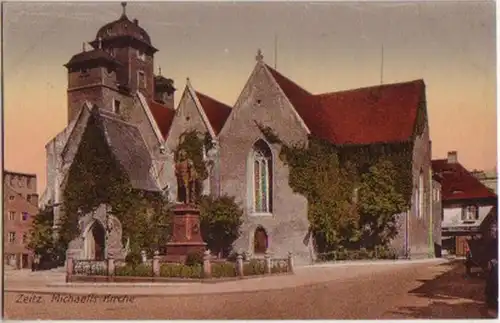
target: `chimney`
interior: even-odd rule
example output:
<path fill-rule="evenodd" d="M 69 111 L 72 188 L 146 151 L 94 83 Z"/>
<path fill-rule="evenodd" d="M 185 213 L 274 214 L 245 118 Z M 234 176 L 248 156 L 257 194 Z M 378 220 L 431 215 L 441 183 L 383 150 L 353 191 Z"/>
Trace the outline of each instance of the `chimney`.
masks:
<path fill-rule="evenodd" d="M 457 151 L 451 151 L 449 152 L 448 153 L 447 162 L 451 164 L 458 163 L 458 160 Z"/>
<path fill-rule="evenodd" d="M 133 23 L 136 25 L 138 25 L 138 19 L 133 19 Z"/>

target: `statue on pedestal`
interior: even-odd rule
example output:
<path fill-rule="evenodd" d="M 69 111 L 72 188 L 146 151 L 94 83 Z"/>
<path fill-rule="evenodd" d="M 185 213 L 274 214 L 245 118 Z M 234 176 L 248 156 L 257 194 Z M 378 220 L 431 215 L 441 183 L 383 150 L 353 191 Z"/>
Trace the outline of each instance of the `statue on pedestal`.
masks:
<path fill-rule="evenodd" d="M 181 149 L 178 153 L 178 160 L 175 165 L 175 173 L 177 180 L 178 187 L 177 194 L 177 198 L 178 202 L 185 204 L 195 204 L 197 173 L 193 161 L 189 159 L 185 150 Z"/>

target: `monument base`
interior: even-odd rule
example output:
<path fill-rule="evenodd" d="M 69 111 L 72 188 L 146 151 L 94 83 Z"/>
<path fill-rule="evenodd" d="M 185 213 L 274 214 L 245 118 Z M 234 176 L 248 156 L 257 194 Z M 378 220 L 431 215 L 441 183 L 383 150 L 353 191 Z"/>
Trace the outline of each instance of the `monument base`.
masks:
<path fill-rule="evenodd" d="M 200 212 L 198 208 L 192 205 L 181 204 L 174 207 L 172 238 L 166 245 L 166 254 L 163 258 L 163 261 L 184 263 L 188 255 L 196 253 L 202 255 L 206 248 L 206 244 L 203 240 L 201 235 L 199 214 Z"/>

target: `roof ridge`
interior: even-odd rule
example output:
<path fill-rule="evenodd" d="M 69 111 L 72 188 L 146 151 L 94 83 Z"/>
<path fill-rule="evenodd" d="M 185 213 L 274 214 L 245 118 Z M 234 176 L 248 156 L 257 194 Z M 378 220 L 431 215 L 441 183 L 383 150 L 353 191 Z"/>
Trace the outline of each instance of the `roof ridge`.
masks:
<path fill-rule="evenodd" d="M 390 83 L 378 85 L 368 86 L 358 88 L 350 89 L 335 91 L 321 93 L 313 94 L 312 95 L 317 98 L 319 97 L 331 95 L 336 94 L 340 94 L 352 92 L 371 90 L 375 90 L 380 89 L 387 88 L 395 86 L 399 86 L 412 84 L 422 82 L 423 84 L 424 80 L 422 79 L 414 79 L 416 80 L 409 81 Z"/>

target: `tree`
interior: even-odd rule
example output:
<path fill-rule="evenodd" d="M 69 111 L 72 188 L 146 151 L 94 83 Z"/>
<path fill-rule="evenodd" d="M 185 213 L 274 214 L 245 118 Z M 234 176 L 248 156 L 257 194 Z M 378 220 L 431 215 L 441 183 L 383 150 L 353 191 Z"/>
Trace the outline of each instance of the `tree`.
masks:
<path fill-rule="evenodd" d="M 207 244 L 208 249 L 217 254 L 221 252 L 226 254 L 231 248 L 232 244 L 238 237 L 240 233 L 240 227 L 242 223 L 242 219 L 243 211 L 235 201 L 234 197 L 224 196 L 217 198 L 210 196 L 202 196 L 199 202 L 200 212 L 201 233 L 204 240 Z"/>
<path fill-rule="evenodd" d="M 53 212 L 53 208 L 49 207 L 43 209 L 35 216 L 30 229 L 29 233 L 29 237 L 28 248 L 36 254 L 43 254 L 51 252 L 54 247 L 53 238 L 53 228 L 52 230 L 54 216 Z"/>
<path fill-rule="evenodd" d="M 392 162 L 385 159 L 380 159 L 376 164 L 370 167 L 368 172 L 362 175 L 359 190 L 358 211 L 360 215 L 360 226 L 362 229 L 362 241 L 366 248 L 372 249 L 378 246 L 386 246 L 393 237 L 397 234 L 396 219 L 396 215 L 406 210 L 406 205 L 404 195 L 398 191 L 396 186 L 398 173 Z"/>

